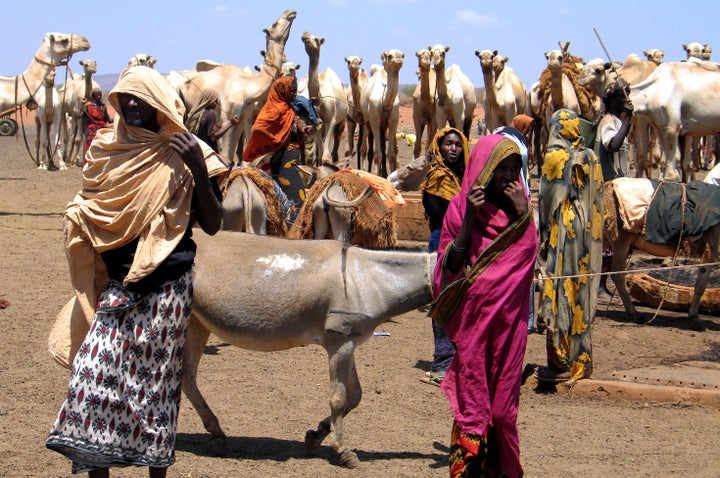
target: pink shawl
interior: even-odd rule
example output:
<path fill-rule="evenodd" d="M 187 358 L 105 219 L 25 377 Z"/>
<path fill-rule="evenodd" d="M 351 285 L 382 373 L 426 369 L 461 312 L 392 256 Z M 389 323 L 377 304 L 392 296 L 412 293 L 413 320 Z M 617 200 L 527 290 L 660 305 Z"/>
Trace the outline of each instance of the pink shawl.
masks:
<path fill-rule="evenodd" d="M 522 366 L 527 338 L 527 324 L 529 308 L 529 293 L 537 252 L 537 233 L 532 220 L 519 237 L 498 255 L 467 290 L 457 310 L 444 327 L 456 347 L 456 353 L 442 385 L 454 414 L 457 425 L 465 432 L 483 435 L 490 426 L 499 427 L 493 418 L 500 416 L 515 423 L 518 407 Z M 444 254 L 449 244 L 457 236 L 466 208 L 466 195 L 484 168 L 497 166 L 497 160 L 488 164 L 492 152 L 501 142 L 510 140 L 500 135 L 489 135 L 482 138 L 472 151 L 463 180 L 460 193 L 451 201 L 445 217 L 439 245 L 438 266 L 435 271 L 434 294 L 438 296 L 442 288 L 442 267 Z M 495 205 L 487 203 L 487 207 L 479 213 L 472 230 L 468 251 L 470 264 L 504 231 L 516 221 Z M 504 142 L 498 150 L 507 149 Z M 457 277 L 449 277 L 448 283 Z"/>

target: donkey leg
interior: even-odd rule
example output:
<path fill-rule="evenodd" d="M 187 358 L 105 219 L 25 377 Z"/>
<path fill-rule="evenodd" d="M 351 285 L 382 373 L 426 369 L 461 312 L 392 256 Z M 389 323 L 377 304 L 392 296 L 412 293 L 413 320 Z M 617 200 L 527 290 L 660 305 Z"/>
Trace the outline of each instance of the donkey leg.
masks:
<path fill-rule="evenodd" d="M 701 331 L 706 330 L 706 325 L 703 320 L 699 318 L 699 309 L 701 298 L 706 288 L 709 279 L 710 271 L 709 267 L 704 266 L 699 268 L 694 290 L 693 298 L 688 313 L 688 317 L 694 330 Z"/>
<path fill-rule="evenodd" d="M 332 415 L 321 422 L 317 431 L 311 431 L 306 434 L 306 447 L 311 444 L 308 439 L 312 437 L 316 439 L 331 428 L 334 442 L 330 446 L 338 455 L 342 466 L 349 468 L 355 468 L 359 463 L 356 453 L 344 446 L 342 437 L 344 417 L 359 404 L 361 397 L 361 390 L 355 365 L 354 354 L 355 345 L 349 337 L 343 336 L 337 343 L 328 345 L 329 367 L 331 387 L 330 406 Z"/>
<path fill-rule="evenodd" d="M 183 351 L 183 372 L 182 389 L 186 396 L 198 413 L 202 420 L 205 428 L 212 436 L 210 444 L 218 450 L 223 450 L 226 444 L 226 436 L 220 426 L 217 418 L 208 405 L 197 386 L 197 374 L 199 363 L 209 336 L 210 332 L 201 325 L 194 316 L 191 315 L 186 342 Z"/>
<path fill-rule="evenodd" d="M 626 312 L 635 322 L 638 322 L 641 318 L 634 306 L 631 298 L 627 290 L 625 281 L 626 275 L 625 270 L 630 248 L 630 240 L 621 237 L 612 245 L 613 253 L 611 268 L 613 273 L 611 277 L 616 289 L 617 293 L 621 299 Z"/>

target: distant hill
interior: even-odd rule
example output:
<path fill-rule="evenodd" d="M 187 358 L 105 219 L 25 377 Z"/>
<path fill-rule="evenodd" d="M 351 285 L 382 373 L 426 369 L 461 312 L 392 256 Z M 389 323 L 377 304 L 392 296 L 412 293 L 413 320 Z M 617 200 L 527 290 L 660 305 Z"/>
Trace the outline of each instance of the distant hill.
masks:
<path fill-rule="evenodd" d="M 107 94 L 116 84 L 119 73 L 114 73 L 112 74 L 97 74 L 93 75 L 93 79 L 98 83 L 103 91 Z M 412 93 L 415 88 L 415 84 L 410 84 L 406 85 L 399 85 L 399 91 L 398 93 L 401 100 L 405 102 L 411 101 Z M 476 88 L 476 93 L 479 99 L 483 98 L 483 92 L 484 88 Z"/>
<path fill-rule="evenodd" d="M 93 80 L 95 80 L 103 91 L 103 92 L 107 93 L 116 85 L 119 74 L 93 74 Z"/>

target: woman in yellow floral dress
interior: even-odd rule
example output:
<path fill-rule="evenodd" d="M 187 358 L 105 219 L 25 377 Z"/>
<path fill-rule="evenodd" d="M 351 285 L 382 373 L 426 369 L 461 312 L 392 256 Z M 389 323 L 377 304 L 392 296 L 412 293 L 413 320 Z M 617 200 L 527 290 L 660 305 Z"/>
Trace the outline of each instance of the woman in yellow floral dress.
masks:
<path fill-rule="evenodd" d="M 544 281 L 541 303 L 541 316 L 547 325 L 547 349 L 548 365 L 537 370 L 537 378 L 544 381 L 559 382 L 589 378 L 592 372 L 592 348 L 591 337 L 602 259 L 602 237 L 604 206 L 602 168 L 591 146 L 587 147 L 580 131 L 581 117 L 571 110 L 559 110 L 552 116 L 547 151 L 544 160 L 539 192 L 540 236 L 540 254 L 545 257 L 545 269 L 548 276 Z"/>

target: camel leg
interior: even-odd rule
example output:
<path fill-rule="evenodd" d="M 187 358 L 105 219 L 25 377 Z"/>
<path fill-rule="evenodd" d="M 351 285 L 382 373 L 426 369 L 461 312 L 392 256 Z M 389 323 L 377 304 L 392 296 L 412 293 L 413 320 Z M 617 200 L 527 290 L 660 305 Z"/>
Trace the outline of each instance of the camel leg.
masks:
<path fill-rule="evenodd" d="M 387 146 L 386 148 L 387 152 L 387 159 L 386 168 L 383 172 L 382 177 L 387 178 L 388 174 L 396 170 L 397 168 L 398 146 L 397 138 L 396 134 L 398 129 L 399 117 L 394 116 L 389 119 L 386 138 Z"/>
<path fill-rule="evenodd" d="M 220 426 L 217 418 L 208 405 L 197 386 L 197 375 L 199 363 L 210 333 L 206 328 L 201 325 L 195 317 L 191 316 L 188 328 L 188 332 L 183 351 L 183 372 L 182 387 L 183 391 L 201 418 L 205 429 L 212 435 L 211 444 L 217 449 L 224 449 L 226 442 L 226 436 Z"/>
<path fill-rule="evenodd" d="M 306 435 L 306 448 L 311 449 L 317 447 L 332 429 L 334 443 L 330 447 L 338 454 L 342 466 L 349 468 L 354 468 L 360 464 L 356 454 L 348 448 L 343 446 L 342 434 L 344 417 L 360 403 L 362 392 L 357 373 L 354 357 L 355 344 L 348 337 L 343 336 L 337 339 L 338 344 L 328 344 L 329 369 L 331 386 L 331 394 L 330 401 L 331 415 L 320 422 L 317 431 L 309 430 Z"/>

